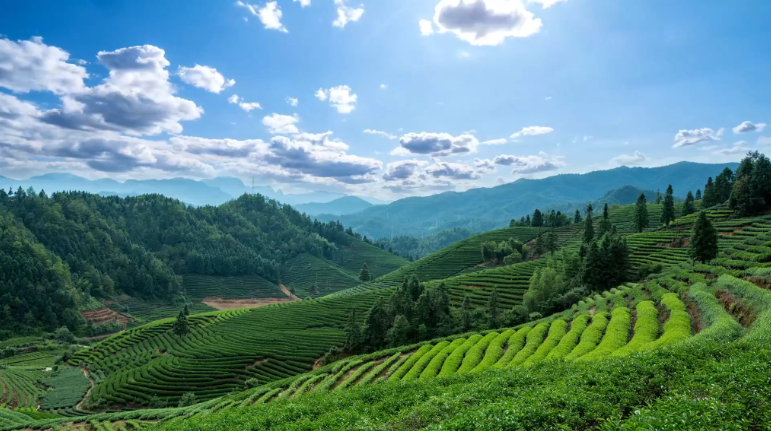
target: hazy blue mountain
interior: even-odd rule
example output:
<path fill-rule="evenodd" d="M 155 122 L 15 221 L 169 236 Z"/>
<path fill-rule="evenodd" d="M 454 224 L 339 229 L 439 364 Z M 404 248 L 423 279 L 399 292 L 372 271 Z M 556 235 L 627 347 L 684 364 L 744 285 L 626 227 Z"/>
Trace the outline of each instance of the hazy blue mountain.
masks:
<path fill-rule="evenodd" d="M 354 196 L 345 196 L 329 202 L 321 203 L 308 203 L 295 205 L 296 209 L 309 215 L 329 214 L 330 215 L 342 215 L 355 213 L 373 206 L 372 204 L 361 198 Z"/>
<path fill-rule="evenodd" d="M 522 179 L 496 187 L 472 189 L 464 192 L 447 192 L 426 197 L 412 197 L 398 200 L 388 205 L 371 207 L 358 213 L 340 216 L 318 216 L 323 220 L 340 220 L 346 226 L 351 226 L 355 231 L 373 238 L 382 238 L 392 234 L 421 236 L 452 227 L 468 228 L 474 232 L 507 225 L 512 218 L 517 218 L 533 212 L 536 208 L 546 209 L 559 203 L 567 202 L 576 204 L 592 202 L 603 196 L 611 189 L 627 185 L 647 190 L 665 190 L 668 185 L 672 185 L 676 196 L 684 196 L 688 192 L 703 188 L 709 176 L 715 177 L 726 167 L 736 170 L 738 163 L 716 164 L 703 164 L 687 162 L 682 162 L 672 165 L 654 168 L 624 167 L 581 174 L 564 174 L 542 179 Z"/>

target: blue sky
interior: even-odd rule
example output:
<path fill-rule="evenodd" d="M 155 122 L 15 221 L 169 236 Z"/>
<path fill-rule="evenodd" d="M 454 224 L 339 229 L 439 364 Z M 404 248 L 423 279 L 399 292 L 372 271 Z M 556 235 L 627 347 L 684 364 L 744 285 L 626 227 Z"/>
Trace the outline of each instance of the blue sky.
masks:
<path fill-rule="evenodd" d="M 659 166 L 683 160 L 718 162 L 739 160 L 746 151 L 771 146 L 771 58 L 771 1 L 550 0 L 408 0 L 144 1 L 28 1 L 3 4 L 0 35 L 0 175 L 19 178 L 49 172 L 70 172 L 87 177 L 144 178 L 235 176 L 288 191 L 333 190 L 388 199 L 499 184 L 521 178 L 612 168 L 619 165 Z"/>

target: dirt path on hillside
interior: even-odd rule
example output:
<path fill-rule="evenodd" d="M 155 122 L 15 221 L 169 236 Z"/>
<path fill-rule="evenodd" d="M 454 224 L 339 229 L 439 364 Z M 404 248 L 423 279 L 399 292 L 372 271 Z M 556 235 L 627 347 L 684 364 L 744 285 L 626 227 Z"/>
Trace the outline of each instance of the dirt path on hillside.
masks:
<path fill-rule="evenodd" d="M 296 297 L 278 298 L 261 298 L 239 299 L 225 299 L 218 297 L 212 297 L 208 298 L 204 298 L 201 302 L 218 310 L 229 310 L 243 308 L 256 308 L 274 304 L 298 301 L 300 299 Z"/>
<path fill-rule="evenodd" d="M 301 299 L 290 292 L 288 288 L 284 285 L 283 284 L 279 284 L 279 286 L 283 293 L 287 296 L 294 299 L 295 300 L 301 300 Z"/>
<path fill-rule="evenodd" d="M 88 399 L 91 393 L 95 386 L 94 382 L 90 377 L 87 370 L 86 368 L 82 369 L 84 376 L 88 379 L 90 383 L 90 387 L 81 401 L 76 405 L 75 409 L 81 411 L 85 411 L 82 406 L 84 402 Z"/>

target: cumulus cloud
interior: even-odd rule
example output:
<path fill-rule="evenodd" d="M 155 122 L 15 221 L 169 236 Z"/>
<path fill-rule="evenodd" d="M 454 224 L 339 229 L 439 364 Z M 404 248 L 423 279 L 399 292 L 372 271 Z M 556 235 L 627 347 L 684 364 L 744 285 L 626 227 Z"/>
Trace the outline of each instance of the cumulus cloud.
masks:
<path fill-rule="evenodd" d="M 293 2 L 299 2 L 302 8 L 303 7 L 310 6 L 311 4 L 311 0 L 293 0 Z"/>
<path fill-rule="evenodd" d="M 498 45 L 502 43 L 509 37 L 527 37 L 539 32 L 543 22 L 526 9 L 521 0 L 441 0 L 435 7 L 433 21 L 439 33 L 451 32 L 462 40 L 474 45 Z"/>
<path fill-rule="evenodd" d="M 387 132 L 383 131 L 376 130 L 370 129 L 365 129 L 362 133 L 382 136 L 392 140 L 397 139 L 398 139 L 398 137 Z"/>
<path fill-rule="evenodd" d="M 343 28 L 349 23 L 359 21 L 364 13 L 363 5 L 357 8 L 348 6 L 347 4 L 347 0 L 333 0 L 336 7 L 337 18 L 333 22 L 333 26 Z"/>
<path fill-rule="evenodd" d="M 768 124 L 764 123 L 753 123 L 749 121 L 745 121 L 740 124 L 732 129 L 735 134 L 739 134 L 757 131 L 758 132 L 762 132 Z"/>
<path fill-rule="evenodd" d="M 400 145 L 393 154 L 397 155 L 412 154 L 417 154 L 430 155 L 436 157 L 444 157 L 452 155 L 457 155 L 468 154 L 476 152 L 479 142 L 473 135 L 468 134 L 464 134 L 457 136 L 453 136 L 447 133 L 441 133 L 422 132 L 418 133 L 409 133 L 404 135 L 399 139 Z"/>
<path fill-rule="evenodd" d="M 541 135 L 550 133 L 554 131 L 554 129 L 550 127 L 538 126 L 528 126 L 510 136 L 513 139 L 517 139 L 523 136 L 530 136 Z"/>
<path fill-rule="evenodd" d="M 506 138 L 502 138 L 498 139 L 494 139 L 481 142 L 482 145 L 500 145 L 505 144 L 508 142 Z"/>
<path fill-rule="evenodd" d="M 433 25 L 431 21 L 423 19 L 422 18 L 419 22 L 420 31 L 423 36 L 428 36 L 433 34 L 434 32 Z"/>
<path fill-rule="evenodd" d="M 716 141 L 720 141 L 724 130 L 721 127 L 716 133 L 713 129 L 707 128 L 700 128 L 702 129 L 686 130 L 679 130 L 675 137 L 673 148 L 678 148 L 695 145 L 702 142 Z"/>
<path fill-rule="evenodd" d="M 109 69 L 109 76 L 102 84 L 62 97 L 62 108 L 46 111 L 42 121 L 62 127 L 74 129 L 92 129 L 116 131 L 134 134 L 180 133 L 182 129 L 180 122 L 199 118 L 204 111 L 192 101 L 174 96 L 175 91 L 169 80 L 169 73 L 166 69 L 169 65 L 163 49 L 150 45 L 123 48 L 109 52 L 98 52 L 97 59 Z"/>
<path fill-rule="evenodd" d="M 483 170 L 492 170 L 496 166 L 513 166 L 512 173 L 519 174 L 531 174 L 556 170 L 565 166 L 563 158 L 559 156 L 553 156 L 541 151 L 538 155 L 521 156 L 511 155 L 500 155 L 491 160 L 487 159 L 477 159 L 474 165 Z"/>
<path fill-rule="evenodd" d="M 735 143 L 734 142 L 733 147 L 720 149 L 713 152 L 714 155 L 728 156 L 748 153 L 749 149 L 746 145 L 746 141 L 740 141 Z"/>
<path fill-rule="evenodd" d="M 541 4 L 542 8 L 545 9 L 549 8 L 554 5 L 561 2 L 568 1 L 566 0 L 528 0 L 529 3 L 537 3 Z"/>
<path fill-rule="evenodd" d="M 251 15 L 255 16 L 259 19 L 266 29 L 275 30 L 282 32 L 287 33 L 288 31 L 281 22 L 282 12 L 276 1 L 267 2 L 263 7 L 259 8 L 255 5 L 246 3 L 237 0 L 236 5 L 245 8 Z"/>
<path fill-rule="evenodd" d="M 57 47 L 46 45 L 41 37 L 34 37 L 30 40 L 15 42 L 4 38 L 0 38 L 0 86 L 17 93 L 26 93 L 32 91 L 49 91 L 59 95 L 82 91 L 85 87 L 83 80 L 89 76 L 85 68 L 79 65 L 68 63 L 70 57 L 69 53 Z"/>
<path fill-rule="evenodd" d="M 228 102 L 232 104 L 236 104 L 242 109 L 247 112 L 251 112 L 253 110 L 258 109 L 262 109 L 261 105 L 257 102 L 246 102 L 235 93 L 228 98 Z"/>
<path fill-rule="evenodd" d="M 419 169 L 428 164 L 427 162 L 413 159 L 407 160 L 394 162 L 387 164 L 385 171 L 382 178 L 387 181 L 396 181 L 408 179 L 416 175 Z"/>
<path fill-rule="evenodd" d="M 352 89 L 346 85 L 340 85 L 326 90 L 321 88 L 315 93 L 315 97 L 320 100 L 323 101 L 329 100 L 330 105 L 338 111 L 338 113 L 345 114 L 351 113 L 355 108 L 358 96 L 352 92 Z"/>
<path fill-rule="evenodd" d="M 227 80 L 222 74 L 218 72 L 216 68 L 196 64 L 195 66 L 191 68 L 180 66 L 178 73 L 182 81 L 186 83 L 213 93 L 218 93 L 231 86 L 235 85 L 235 80 L 231 79 Z"/>
<path fill-rule="evenodd" d="M 262 122 L 271 134 L 295 134 L 300 132 L 296 125 L 300 120 L 296 114 L 291 116 L 274 113 L 263 118 Z"/>
<path fill-rule="evenodd" d="M 438 161 L 426 168 L 426 173 L 436 178 L 447 178 L 455 180 L 471 180 L 480 178 L 481 176 L 477 173 L 468 165 L 460 163 L 453 163 Z"/>
<path fill-rule="evenodd" d="M 639 165 L 647 160 L 646 156 L 642 153 L 636 150 L 633 154 L 629 155 L 621 155 L 614 158 L 611 161 L 616 164 L 621 165 Z"/>
<path fill-rule="evenodd" d="M 294 107 L 298 106 L 299 102 L 297 98 L 288 97 L 286 100 L 286 101 L 290 106 Z"/>

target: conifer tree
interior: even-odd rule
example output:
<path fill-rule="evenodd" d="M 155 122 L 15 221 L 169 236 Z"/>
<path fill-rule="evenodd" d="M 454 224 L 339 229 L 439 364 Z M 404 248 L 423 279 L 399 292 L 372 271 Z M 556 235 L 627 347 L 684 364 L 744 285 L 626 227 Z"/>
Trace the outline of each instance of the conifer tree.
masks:
<path fill-rule="evenodd" d="M 345 329 L 346 333 L 346 337 L 345 350 L 352 353 L 357 353 L 361 345 L 361 329 L 358 323 L 356 313 L 356 309 L 353 309 L 350 314 Z"/>
<path fill-rule="evenodd" d="M 707 217 L 705 211 L 701 211 L 698 216 L 692 230 L 690 250 L 690 256 L 696 261 L 703 263 L 708 262 L 717 257 L 718 251 L 718 234 L 712 223 Z"/>
<path fill-rule="evenodd" d="M 542 227 L 544 224 L 543 215 L 540 210 L 536 209 L 534 212 L 531 224 L 532 224 L 533 227 Z"/>
<path fill-rule="evenodd" d="M 704 189 L 702 197 L 702 207 L 707 208 L 711 207 L 717 204 L 715 193 L 713 180 L 712 177 L 709 177 Z"/>
<path fill-rule="evenodd" d="M 472 317 L 471 315 L 472 311 L 472 307 L 469 296 L 465 296 L 462 304 L 461 311 L 461 328 L 462 332 L 466 332 L 471 329 L 472 323 Z"/>
<path fill-rule="evenodd" d="M 681 216 L 686 216 L 690 214 L 692 214 L 696 212 L 694 201 L 694 197 L 692 193 L 689 191 L 684 202 Z"/>
<path fill-rule="evenodd" d="M 597 236 L 598 238 L 602 238 L 604 235 L 612 230 L 612 223 L 609 217 L 609 210 L 608 205 L 609 204 L 605 203 L 603 211 L 603 215 L 600 221 Z"/>
<path fill-rule="evenodd" d="M 190 333 L 189 323 L 187 318 L 184 312 L 184 310 L 180 310 L 180 312 L 174 324 L 172 329 L 174 334 L 181 337 L 186 335 Z"/>
<path fill-rule="evenodd" d="M 587 208 L 587 213 L 585 221 L 584 233 L 583 238 L 584 243 L 588 244 L 592 242 L 594 238 L 594 230 L 592 216 L 592 206 L 590 203 Z"/>
<path fill-rule="evenodd" d="M 545 247 L 547 251 L 553 255 L 559 247 L 558 239 L 559 239 L 554 229 L 551 229 L 546 235 L 545 243 Z"/>
<path fill-rule="evenodd" d="M 663 206 L 661 218 L 661 223 L 668 227 L 671 222 L 676 219 L 675 213 L 673 191 L 671 184 L 667 188 L 663 203 Z"/>
<path fill-rule="evenodd" d="M 734 179 L 734 173 L 727 167 L 715 178 L 714 189 L 715 204 L 721 204 L 726 202 L 730 197 Z"/>
<path fill-rule="evenodd" d="M 574 219 L 574 223 L 580 223 L 582 220 L 582 218 L 579 210 L 576 210 L 575 212 Z"/>
<path fill-rule="evenodd" d="M 532 226 L 532 222 L 529 213 L 526 217 L 526 226 Z"/>
<path fill-rule="evenodd" d="M 368 270 L 368 268 L 366 262 L 365 262 L 362 267 L 359 276 L 359 280 L 363 282 L 367 282 L 371 280 L 371 276 Z"/>
<path fill-rule="evenodd" d="M 368 349 L 373 350 L 382 349 L 385 345 L 388 328 L 392 325 L 389 316 L 382 298 L 379 298 L 377 302 L 371 307 L 365 319 L 364 327 L 362 333 L 362 339 L 363 343 Z"/>
<path fill-rule="evenodd" d="M 190 314 L 190 312 L 187 304 L 186 303 L 183 309 L 183 312 L 185 316 L 189 316 Z"/>
<path fill-rule="evenodd" d="M 492 329 L 499 327 L 499 303 L 497 290 L 493 290 L 488 299 L 487 307 L 488 321 L 488 327 Z"/>
<path fill-rule="evenodd" d="M 660 190 L 657 190 L 656 195 L 655 205 L 656 204 L 660 204 L 662 203 L 662 199 L 661 195 Z"/>
<path fill-rule="evenodd" d="M 697 189 L 697 191 L 695 197 L 696 200 L 701 200 L 702 198 L 702 194 L 701 189 Z"/>
<path fill-rule="evenodd" d="M 633 220 L 633 224 L 635 231 L 639 233 L 643 232 L 645 228 L 649 227 L 649 216 L 647 208 L 645 193 L 641 193 L 636 202 L 635 211 Z"/>
<path fill-rule="evenodd" d="M 399 315 L 395 317 L 393 325 L 387 332 L 387 340 L 392 347 L 398 346 L 406 344 L 410 341 L 410 337 L 411 327 L 409 322 L 406 317 L 402 315 Z"/>

